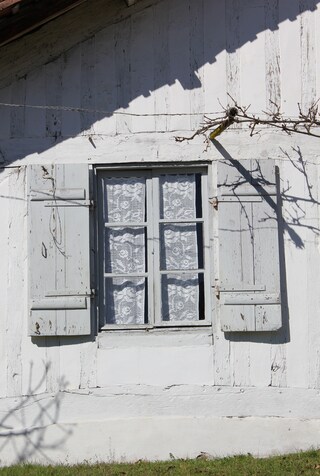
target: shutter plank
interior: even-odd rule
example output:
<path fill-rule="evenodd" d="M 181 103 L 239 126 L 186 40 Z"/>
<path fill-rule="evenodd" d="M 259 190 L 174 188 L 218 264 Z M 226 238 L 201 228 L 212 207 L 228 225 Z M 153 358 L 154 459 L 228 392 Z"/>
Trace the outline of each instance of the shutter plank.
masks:
<path fill-rule="evenodd" d="M 279 329 L 281 325 L 278 224 L 275 168 L 274 161 L 269 160 L 219 163 L 218 170 L 219 232 L 220 254 L 220 284 L 221 300 L 220 312 L 222 331 L 266 331 Z"/>
<path fill-rule="evenodd" d="M 278 294 L 279 298 L 278 305 L 256 305 L 255 311 L 256 330 L 262 331 L 267 330 L 275 330 L 281 327 L 280 285 L 279 268 L 280 270 L 279 253 L 278 222 L 277 195 L 268 195 L 257 207 L 257 203 L 253 205 L 254 210 L 253 219 L 255 258 L 254 262 L 256 282 L 264 282 L 266 289 L 266 293 L 271 293 Z M 274 161 L 270 160 L 263 160 L 254 166 L 258 170 L 253 174 L 254 178 L 267 181 L 273 185 L 266 185 L 276 187 L 275 178 L 276 178 Z"/>
<path fill-rule="evenodd" d="M 252 253 L 252 243 L 250 238 L 251 214 L 251 204 L 246 203 L 241 205 L 239 202 L 224 204 L 219 204 L 219 229 L 220 255 L 223 259 L 220 263 L 220 270 L 221 286 L 227 289 L 231 289 L 236 282 L 238 287 L 245 288 L 253 285 L 253 273 L 252 266 L 247 266 L 247 262 L 252 262 L 253 258 Z M 245 306 L 241 304 L 237 306 L 224 306 L 223 319 L 223 331 L 234 330 L 242 331 L 254 329 L 254 309 L 249 306 Z M 226 295 L 231 295 L 227 292 Z"/>
<path fill-rule="evenodd" d="M 88 168 L 86 164 L 59 164 L 50 166 L 32 165 L 28 170 L 29 202 L 29 290 L 30 314 L 29 331 L 30 335 L 85 335 L 90 334 L 90 292 L 89 203 Z M 56 195 L 56 190 L 59 190 L 59 198 L 64 200 L 52 200 Z M 73 205 L 67 207 L 68 202 Z"/>

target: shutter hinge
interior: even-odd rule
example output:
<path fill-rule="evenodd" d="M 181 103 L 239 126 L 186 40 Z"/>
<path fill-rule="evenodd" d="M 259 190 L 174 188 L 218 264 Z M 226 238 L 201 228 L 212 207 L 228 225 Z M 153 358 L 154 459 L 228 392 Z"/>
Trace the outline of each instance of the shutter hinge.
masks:
<path fill-rule="evenodd" d="M 220 299 L 220 288 L 217 284 L 215 287 L 215 295 L 218 300 Z"/>
<path fill-rule="evenodd" d="M 89 207 L 90 210 L 94 210 L 96 206 L 96 202 L 94 200 L 90 200 Z"/>
<path fill-rule="evenodd" d="M 90 296 L 91 299 L 95 298 L 97 293 L 96 294 L 96 289 L 91 289 Z"/>
<path fill-rule="evenodd" d="M 209 203 L 212 205 L 215 210 L 218 210 L 218 199 L 217 197 L 213 197 L 209 199 Z"/>

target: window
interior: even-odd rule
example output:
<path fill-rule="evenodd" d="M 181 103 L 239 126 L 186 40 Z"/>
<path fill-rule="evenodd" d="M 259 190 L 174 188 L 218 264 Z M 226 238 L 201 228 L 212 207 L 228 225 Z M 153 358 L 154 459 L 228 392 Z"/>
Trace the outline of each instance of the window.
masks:
<path fill-rule="evenodd" d="M 28 250 L 29 336 L 51 336 L 92 335 L 96 330 L 96 316 L 92 309 L 98 309 L 100 329 L 175 326 L 197 326 L 210 324 L 213 304 L 217 310 L 214 318 L 225 332 L 275 331 L 282 326 L 278 222 L 282 212 L 278 206 L 279 178 L 274 160 L 270 159 L 216 162 L 217 182 L 207 180 L 207 168 L 198 166 L 144 169 L 113 170 L 101 167 L 92 167 L 85 163 L 33 164 L 27 167 L 28 213 Z M 209 300 L 211 288 L 210 267 L 213 256 L 209 256 L 209 222 L 216 232 L 210 243 L 216 249 L 214 279 L 216 299 Z M 97 178 L 96 196 L 97 206 L 93 211 L 90 182 L 93 175 Z M 216 203 L 209 221 L 207 187 L 209 183 L 211 199 L 216 193 Z M 94 222 L 97 233 L 96 247 L 92 240 Z"/>
<path fill-rule="evenodd" d="M 209 275 L 209 244 L 207 218 L 207 178 L 206 169 L 176 169 L 132 170 L 128 172 L 113 171 L 104 169 L 98 170 L 98 256 L 100 281 L 99 290 L 99 318 L 102 329 L 162 326 L 186 326 L 210 324 L 209 299 L 210 282 Z"/>

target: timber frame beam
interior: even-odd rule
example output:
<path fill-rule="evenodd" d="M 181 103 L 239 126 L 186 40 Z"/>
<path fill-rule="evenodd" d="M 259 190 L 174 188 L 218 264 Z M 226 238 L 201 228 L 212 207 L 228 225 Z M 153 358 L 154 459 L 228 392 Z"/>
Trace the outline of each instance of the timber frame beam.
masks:
<path fill-rule="evenodd" d="M 0 47 L 26 34 L 53 19 L 78 6 L 86 0 L 41 0 L 40 2 L 36 0 L 0 0 Z"/>

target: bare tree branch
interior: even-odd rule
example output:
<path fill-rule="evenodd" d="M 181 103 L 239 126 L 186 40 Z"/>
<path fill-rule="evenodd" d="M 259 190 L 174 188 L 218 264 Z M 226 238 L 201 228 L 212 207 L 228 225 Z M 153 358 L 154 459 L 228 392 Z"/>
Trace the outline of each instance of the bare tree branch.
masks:
<path fill-rule="evenodd" d="M 263 111 L 264 116 L 258 116 L 249 112 L 250 106 L 242 107 L 228 93 L 233 105 L 223 108 L 222 115 L 216 118 L 212 118 L 205 116 L 203 122 L 197 130 L 190 137 L 182 136 L 175 137 L 176 142 L 180 142 L 192 140 L 198 136 L 203 136 L 204 140 L 207 145 L 219 135 L 234 123 L 239 124 L 247 124 L 250 131 L 250 137 L 260 132 L 256 130 L 257 126 L 267 126 L 279 129 L 290 135 L 294 133 L 306 135 L 320 138 L 320 123 L 319 100 L 312 104 L 306 112 L 303 112 L 300 104 L 298 102 L 298 118 L 293 118 L 287 117 L 280 111 L 280 106 L 270 100 L 270 105 L 273 106 L 273 110 Z"/>

